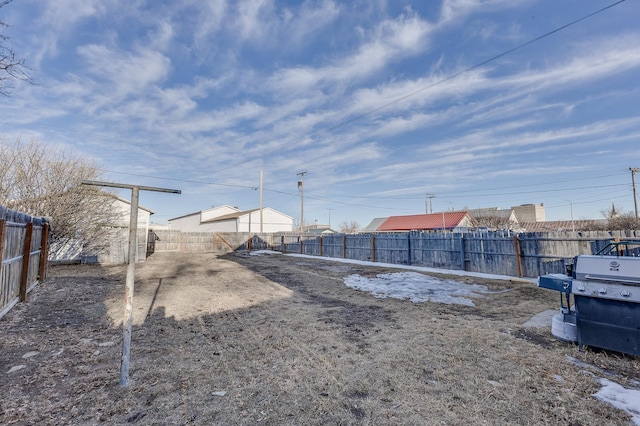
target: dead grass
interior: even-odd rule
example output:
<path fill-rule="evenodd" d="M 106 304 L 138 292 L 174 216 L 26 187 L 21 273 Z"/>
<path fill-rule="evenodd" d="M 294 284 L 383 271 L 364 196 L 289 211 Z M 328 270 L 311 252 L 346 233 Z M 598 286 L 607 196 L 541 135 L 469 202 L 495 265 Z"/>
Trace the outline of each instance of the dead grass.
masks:
<path fill-rule="evenodd" d="M 349 424 L 380 425 L 411 424 L 547 424 L 582 425 L 629 424 L 626 414 L 591 397 L 599 388 L 595 377 L 606 377 L 626 385 L 640 378 L 638 359 L 604 351 L 578 351 L 577 346 L 556 341 L 547 329 L 525 329 L 520 325 L 540 311 L 557 308 L 557 295 L 529 284 L 465 280 L 511 291 L 474 299 L 474 307 L 375 298 L 344 286 L 343 277 L 355 273 L 372 276 L 387 269 L 278 256 L 156 254 L 138 268 L 135 299 L 136 313 L 133 333 L 131 383 L 126 389 L 118 386 L 124 267 L 52 267 L 49 280 L 33 292 L 28 303 L 21 304 L 0 321 L 1 369 L 0 424 L 263 424 L 278 425 Z M 586 362 L 586 367 L 569 361 L 568 356 Z M 17 364 L 25 367 L 7 374 Z"/>

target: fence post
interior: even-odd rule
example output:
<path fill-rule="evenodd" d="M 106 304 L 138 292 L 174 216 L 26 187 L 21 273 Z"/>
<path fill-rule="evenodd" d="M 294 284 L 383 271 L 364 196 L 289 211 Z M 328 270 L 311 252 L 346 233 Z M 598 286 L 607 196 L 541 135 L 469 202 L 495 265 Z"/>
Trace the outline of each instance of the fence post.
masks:
<path fill-rule="evenodd" d="M 371 261 L 373 262 L 377 261 L 375 259 L 375 234 L 372 234 L 371 237 Z"/>
<path fill-rule="evenodd" d="M 6 220 L 2 219 L 1 221 L 0 219 L 0 282 L 1 280 L 2 264 L 3 254 L 4 244 L 6 225 Z"/>
<path fill-rule="evenodd" d="M 407 265 L 411 265 L 412 264 L 411 259 L 412 255 L 411 238 L 411 232 L 408 232 L 407 247 Z"/>
<path fill-rule="evenodd" d="M 44 223 L 42 226 L 40 258 L 39 265 L 38 274 L 38 278 L 41 284 L 46 278 L 46 270 L 48 258 L 48 251 L 49 247 L 48 243 L 49 235 L 49 230 L 50 228 L 48 223 Z M 1 257 L 1 249 L 0 251 L 0 259 Z"/>
<path fill-rule="evenodd" d="M 465 250 L 465 234 L 461 234 L 460 243 L 461 266 L 461 271 L 466 271 L 466 266 L 465 257 L 466 259 Z"/>
<path fill-rule="evenodd" d="M 323 255 L 323 239 L 321 235 L 319 238 L 319 256 L 322 257 Z"/>
<path fill-rule="evenodd" d="M 299 237 L 299 253 L 302 254 L 303 254 L 303 239 L 301 234 Z"/>
<path fill-rule="evenodd" d="M 283 254 L 287 252 L 286 251 L 285 237 L 283 234 L 281 237 L 281 249 Z"/>
<path fill-rule="evenodd" d="M 518 277 L 522 277 L 522 273 L 521 258 L 519 241 L 518 236 L 517 234 L 514 234 L 514 247 L 516 264 Z"/>
<path fill-rule="evenodd" d="M 22 273 L 20 283 L 20 302 L 26 301 L 29 273 L 29 269 L 31 250 L 31 244 L 33 229 L 33 223 L 29 222 L 26 226 L 23 250 L 22 267 Z"/>
<path fill-rule="evenodd" d="M 347 234 L 343 235 L 343 258 L 346 258 L 347 246 L 346 239 L 346 235 Z"/>

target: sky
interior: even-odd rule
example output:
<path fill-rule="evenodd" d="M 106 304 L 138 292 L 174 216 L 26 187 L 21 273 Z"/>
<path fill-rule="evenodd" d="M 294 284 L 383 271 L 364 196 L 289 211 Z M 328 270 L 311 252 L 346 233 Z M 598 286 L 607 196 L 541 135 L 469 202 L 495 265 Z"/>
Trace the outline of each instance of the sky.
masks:
<path fill-rule="evenodd" d="M 544 203 L 547 220 L 598 219 L 614 204 L 620 211 L 634 211 L 631 168 L 640 167 L 640 1 L 592 0 L 541 1 L 479 0 L 408 1 L 399 0 L 309 1 L 249 0 L 55 0 L 15 0 L 0 9 L 0 20 L 10 25 L 4 32 L 19 57 L 24 57 L 34 84 L 18 82 L 10 97 L 0 97 L 0 140 L 37 140 L 54 150 L 64 150 L 97 162 L 107 181 L 182 190 L 180 195 L 142 191 L 139 203 L 155 212 L 151 220 L 157 223 L 214 206 L 229 205 L 245 210 L 268 206 L 309 224 L 329 224 L 334 228 L 353 220 L 364 228 L 373 218 L 478 208 Z"/>

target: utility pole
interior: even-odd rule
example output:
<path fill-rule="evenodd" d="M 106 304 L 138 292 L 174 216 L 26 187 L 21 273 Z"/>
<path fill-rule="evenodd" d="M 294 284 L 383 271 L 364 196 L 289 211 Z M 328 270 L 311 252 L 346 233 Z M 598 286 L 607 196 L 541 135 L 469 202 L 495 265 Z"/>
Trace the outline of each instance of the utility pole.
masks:
<path fill-rule="evenodd" d="M 260 234 L 263 234 L 263 171 L 261 168 L 260 173 L 260 202 L 259 200 L 260 208 Z M 248 231 L 251 232 L 251 230 Z"/>
<path fill-rule="evenodd" d="M 572 231 L 575 232 L 575 228 L 573 212 L 573 202 L 567 199 L 566 200 L 570 205 L 571 222 L 572 226 Z"/>
<path fill-rule="evenodd" d="M 329 219 L 328 225 L 330 229 L 331 227 L 331 211 L 334 209 L 328 208 L 327 207 Z"/>
<path fill-rule="evenodd" d="M 427 193 L 426 195 L 429 200 L 429 209 L 427 212 L 426 205 L 425 203 L 425 213 L 433 213 L 432 208 L 432 200 L 435 196 L 435 194 L 431 193 Z"/>
<path fill-rule="evenodd" d="M 303 232 L 304 226 L 304 177 L 306 173 L 308 172 L 304 171 L 296 174 L 300 176 L 300 180 L 298 182 L 298 190 L 300 191 L 301 195 L 301 205 L 300 226 L 300 232 Z"/>
<path fill-rule="evenodd" d="M 137 250 L 137 227 L 138 217 L 139 195 L 139 190 L 180 194 L 181 190 L 113 183 L 107 182 L 89 181 L 82 181 L 82 185 L 127 189 L 131 189 L 131 203 L 129 224 L 128 259 L 128 263 L 125 286 L 125 315 L 123 323 L 123 338 L 121 364 L 120 379 L 119 383 L 122 388 L 129 383 L 130 354 L 133 313 L 133 300 L 135 276 L 135 266 Z"/>
<path fill-rule="evenodd" d="M 629 167 L 630 172 L 631 170 L 632 184 L 633 194 L 635 210 L 635 218 L 638 219 L 638 208 L 636 191 L 635 178 L 635 174 L 636 172 L 640 172 L 640 168 Z"/>

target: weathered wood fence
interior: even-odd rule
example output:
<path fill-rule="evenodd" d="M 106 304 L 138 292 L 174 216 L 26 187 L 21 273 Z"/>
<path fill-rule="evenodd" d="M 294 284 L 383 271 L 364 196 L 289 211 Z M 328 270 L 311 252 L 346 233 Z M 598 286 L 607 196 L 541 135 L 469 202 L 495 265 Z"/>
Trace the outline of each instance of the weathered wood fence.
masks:
<path fill-rule="evenodd" d="M 400 264 L 469 271 L 518 277 L 534 277 L 550 273 L 563 273 L 576 255 L 595 253 L 611 241 L 626 239 L 640 241 L 640 231 L 610 231 L 535 233 L 498 232 L 443 233 L 411 232 L 407 233 L 307 235 L 281 235 L 272 249 L 284 252 L 396 264 Z"/>
<path fill-rule="evenodd" d="M 152 230 L 148 239 L 147 253 L 172 251 L 191 252 L 208 252 L 222 254 L 237 250 L 272 249 L 276 240 L 279 240 L 280 236 L 275 234 L 267 234 L 260 236 L 248 233 L 183 232 L 174 230 Z"/>
<path fill-rule="evenodd" d="M 43 218 L 34 218 L 23 213 L 0 207 L 0 317 L 4 316 L 17 302 L 26 300 L 27 294 L 37 283 L 44 281 L 46 274 L 49 234 L 49 223 Z"/>
<path fill-rule="evenodd" d="M 159 239 L 155 241 L 155 251 L 188 251 L 209 252 L 222 254 L 237 250 L 250 250 L 269 249 L 283 252 L 335 258 L 341 258 L 384 263 L 424 266 L 441 269 L 461 270 L 518 277 L 534 277 L 550 273 L 564 273 L 567 265 L 577 255 L 595 253 L 611 241 L 627 239 L 640 242 L 640 231 L 591 231 L 585 232 L 515 233 L 507 231 L 456 233 L 437 233 L 415 232 L 360 234 L 330 234 L 326 235 L 285 233 L 269 234 L 227 233 L 198 233 L 174 231 L 155 231 Z"/>

